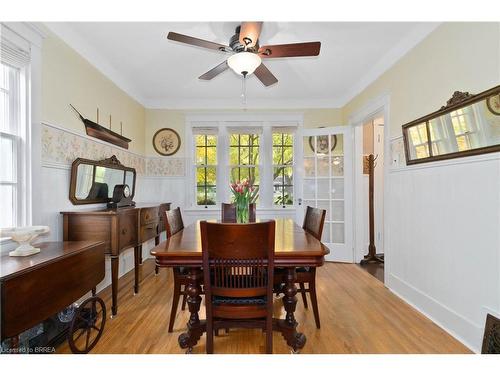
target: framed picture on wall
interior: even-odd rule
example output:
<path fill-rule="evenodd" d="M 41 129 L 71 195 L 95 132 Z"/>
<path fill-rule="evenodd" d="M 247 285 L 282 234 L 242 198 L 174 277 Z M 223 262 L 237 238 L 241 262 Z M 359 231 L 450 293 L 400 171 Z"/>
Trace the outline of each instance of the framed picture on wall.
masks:
<path fill-rule="evenodd" d="M 175 154 L 179 149 L 181 144 L 181 140 L 179 134 L 174 130 L 170 128 L 162 128 L 155 133 L 152 141 L 155 151 L 161 155 L 166 156 L 170 156 Z"/>

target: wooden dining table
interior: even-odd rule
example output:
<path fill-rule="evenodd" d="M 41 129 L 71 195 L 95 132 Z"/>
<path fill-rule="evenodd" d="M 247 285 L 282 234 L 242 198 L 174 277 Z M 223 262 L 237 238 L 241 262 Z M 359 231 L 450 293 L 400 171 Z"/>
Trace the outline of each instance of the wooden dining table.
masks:
<path fill-rule="evenodd" d="M 275 230 L 275 256 L 274 261 L 275 267 L 284 269 L 284 284 L 282 301 L 286 312 L 285 319 L 273 319 L 273 330 L 281 332 L 288 345 L 296 352 L 303 348 L 306 342 L 305 334 L 297 332 L 297 322 L 294 315 L 297 301 L 296 274 L 296 267 L 318 267 L 324 265 L 324 257 L 329 253 L 329 249 L 313 236 L 305 231 L 291 219 L 277 218 Z M 188 295 L 187 300 L 190 316 L 187 326 L 187 331 L 179 336 L 178 341 L 181 348 L 191 351 L 206 330 L 205 320 L 199 320 L 199 313 L 201 302 L 201 283 L 203 279 L 201 235 L 199 221 L 190 225 L 153 248 L 150 253 L 155 257 L 156 265 L 160 267 L 186 267 L 189 271 L 189 282 L 187 288 Z"/>

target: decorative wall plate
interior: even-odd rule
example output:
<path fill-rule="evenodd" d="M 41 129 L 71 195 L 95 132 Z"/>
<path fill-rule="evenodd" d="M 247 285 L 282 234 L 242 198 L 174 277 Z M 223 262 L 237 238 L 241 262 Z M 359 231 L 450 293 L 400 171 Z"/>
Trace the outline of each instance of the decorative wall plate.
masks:
<path fill-rule="evenodd" d="M 310 136 L 309 139 L 309 143 L 311 150 L 316 152 L 320 154 L 328 154 L 328 135 L 319 135 L 321 136 L 316 136 L 317 138 L 317 151 L 315 150 L 314 143 L 314 136 Z M 337 137 L 336 135 L 332 135 L 332 145 L 331 150 L 332 152 L 335 148 L 337 144 Z"/>
<path fill-rule="evenodd" d="M 152 143 L 155 150 L 161 155 L 166 156 L 170 156 L 175 154 L 179 149 L 181 144 L 181 140 L 179 134 L 174 130 L 170 128 L 162 128 L 154 134 Z"/>
<path fill-rule="evenodd" d="M 490 112 L 496 115 L 500 116 L 500 94 L 498 94 L 488 98 L 486 101 L 487 106 Z"/>

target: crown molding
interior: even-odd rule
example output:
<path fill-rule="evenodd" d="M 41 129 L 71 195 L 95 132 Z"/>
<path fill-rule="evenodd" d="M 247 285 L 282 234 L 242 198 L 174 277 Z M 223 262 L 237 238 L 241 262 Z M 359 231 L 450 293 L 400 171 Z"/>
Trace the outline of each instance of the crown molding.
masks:
<path fill-rule="evenodd" d="M 334 98 L 300 99 L 295 98 L 291 99 L 284 98 L 280 99 L 257 98 L 247 97 L 247 104 L 243 105 L 239 96 L 229 99 L 225 98 L 217 99 L 206 99 L 196 98 L 192 99 L 180 98 L 173 98 L 153 99 L 145 100 L 145 107 L 148 109 L 174 109 L 178 110 L 209 109 L 236 109 L 240 110 L 253 109 L 280 109 L 315 108 L 340 108 L 342 103 Z"/>
<path fill-rule="evenodd" d="M 115 69 L 112 64 L 79 34 L 66 22 L 47 22 L 42 24 L 67 44 L 122 90 L 142 105 L 146 105 L 140 92 L 130 80 Z"/>
<path fill-rule="evenodd" d="M 130 79 L 118 72 L 106 58 L 99 53 L 86 41 L 66 23 L 57 23 L 49 22 L 44 24 L 48 29 L 59 37 L 120 88 L 146 108 L 151 109 L 213 109 L 217 108 L 234 109 L 260 109 L 281 108 L 285 109 L 298 108 L 342 108 L 369 86 L 394 65 L 406 54 L 437 28 L 442 23 L 436 22 L 424 22 L 416 26 L 408 36 L 403 39 L 392 48 L 379 60 L 341 97 L 321 98 L 247 98 L 247 104 L 243 105 L 239 97 L 229 99 L 225 98 L 176 98 L 172 97 L 154 98 L 147 98 L 142 95 Z"/>

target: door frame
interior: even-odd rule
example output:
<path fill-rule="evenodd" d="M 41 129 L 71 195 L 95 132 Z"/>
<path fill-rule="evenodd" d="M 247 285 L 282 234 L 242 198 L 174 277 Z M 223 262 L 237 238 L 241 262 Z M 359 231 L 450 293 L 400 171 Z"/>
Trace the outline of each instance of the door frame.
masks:
<path fill-rule="evenodd" d="M 297 134 L 297 138 L 296 147 L 298 158 L 296 178 L 296 206 L 295 221 L 302 224 L 304 206 L 302 204 L 303 200 L 303 179 L 304 175 L 303 160 L 304 153 L 303 146 L 303 137 L 315 135 L 328 135 L 334 133 L 343 134 L 344 151 L 344 236 L 344 244 L 339 244 L 331 243 L 330 254 L 324 258 L 327 261 L 346 262 L 353 263 L 354 259 L 354 248 L 353 244 L 354 232 L 353 210 L 354 204 L 353 189 L 349 188 L 349 183 L 354 184 L 353 167 L 354 161 L 353 157 L 354 153 L 353 146 L 354 142 L 353 131 L 352 127 L 342 125 L 317 128 L 300 128 Z M 341 251 L 335 252 L 335 246 L 346 248 L 341 255 Z M 350 157 L 345 158 L 350 153 Z"/>
<path fill-rule="evenodd" d="M 385 94 L 368 102 L 348 117 L 348 125 L 353 127 L 354 138 L 353 179 L 353 230 L 354 260 L 357 264 L 367 252 L 364 242 L 363 203 L 362 196 L 363 198 L 362 149 L 362 136 L 363 124 L 378 115 L 384 116 L 384 156 L 383 177 L 384 181 L 383 194 L 383 210 L 384 252 L 384 280 L 389 273 L 391 258 L 389 240 L 390 234 L 388 224 L 389 193 L 391 182 L 389 178 L 390 152 L 390 120 L 390 94 Z"/>

